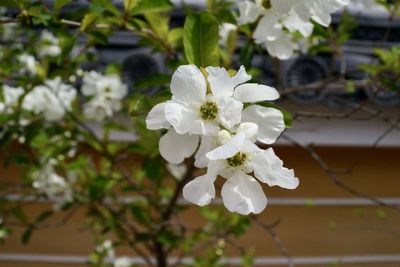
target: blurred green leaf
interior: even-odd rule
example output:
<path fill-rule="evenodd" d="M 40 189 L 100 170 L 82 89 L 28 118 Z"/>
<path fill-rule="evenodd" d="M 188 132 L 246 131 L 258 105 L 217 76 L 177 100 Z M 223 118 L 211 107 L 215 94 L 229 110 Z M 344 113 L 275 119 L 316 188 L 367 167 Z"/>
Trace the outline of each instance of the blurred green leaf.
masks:
<path fill-rule="evenodd" d="M 27 244 L 31 238 L 33 233 L 33 227 L 29 227 L 27 228 L 26 228 L 21 237 L 21 241 L 23 244 Z"/>
<path fill-rule="evenodd" d="M 55 10 L 59 10 L 64 6 L 72 2 L 72 0 L 55 0 L 54 3 L 54 8 Z"/>
<path fill-rule="evenodd" d="M 132 9 L 137 5 L 138 1 L 139 0 L 124 0 L 124 8 L 125 12 L 130 13 L 131 13 Z"/>
<path fill-rule="evenodd" d="M 169 1 L 171 0 L 138 0 L 138 2 L 135 6 L 131 12 L 132 15 L 136 15 L 140 14 L 156 12 L 165 12 L 170 10 L 175 6 Z"/>
<path fill-rule="evenodd" d="M 98 18 L 99 14 L 95 13 L 87 13 L 84 17 L 81 23 L 80 28 L 81 31 L 84 32 L 92 25 L 97 18 Z"/>

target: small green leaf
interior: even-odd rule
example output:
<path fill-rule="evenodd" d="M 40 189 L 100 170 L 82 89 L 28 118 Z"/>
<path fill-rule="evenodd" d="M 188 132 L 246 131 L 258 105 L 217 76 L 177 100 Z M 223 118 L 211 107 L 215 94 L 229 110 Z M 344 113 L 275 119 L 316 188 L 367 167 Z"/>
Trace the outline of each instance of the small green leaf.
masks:
<path fill-rule="evenodd" d="M 80 28 L 81 31 L 84 32 L 87 30 L 96 19 L 98 16 L 98 14 L 96 13 L 89 13 L 85 15 L 82 21 Z"/>
<path fill-rule="evenodd" d="M 189 63 L 202 67 L 213 66 L 219 66 L 219 49 L 218 45 L 219 37 L 219 29 L 218 22 L 214 16 L 209 13 L 190 14 L 185 21 L 183 39 L 185 55 Z"/>
<path fill-rule="evenodd" d="M 23 244 L 27 244 L 29 241 L 33 233 L 33 229 L 32 227 L 28 227 L 23 233 L 21 239 L 21 241 Z"/>
<path fill-rule="evenodd" d="M 113 1 L 105 0 L 92 0 L 92 4 L 95 8 L 93 9 L 99 8 L 103 8 L 109 12 L 116 16 L 120 16 L 120 12 L 118 8 L 112 4 Z"/>
<path fill-rule="evenodd" d="M 22 8 L 25 3 L 25 1 L 15 0 L 0 0 L 0 6 L 5 7 Z"/>
<path fill-rule="evenodd" d="M 132 9 L 137 5 L 138 1 L 139 0 L 124 0 L 124 8 L 125 12 L 130 13 L 131 13 Z"/>
<path fill-rule="evenodd" d="M 172 47 L 177 48 L 182 46 L 183 34 L 183 28 L 174 28 L 168 32 L 168 34 L 167 38 L 168 42 Z"/>
<path fill-rule="evenodd" d="M 165 12 L 170 10 L 175 6 L 169 1 L 171 0 L 139 0 L 138 2 L 133 9 L 131 13 L 132 15 L 136 15 L 140 14 L 158 12 Z"/>
<path fill-rule="evenodd" d="M 55 10 L 59 10 L 64 6 L 72 2 L 72 0 L 55 0 L 54 4 L 54 8 Z"/>

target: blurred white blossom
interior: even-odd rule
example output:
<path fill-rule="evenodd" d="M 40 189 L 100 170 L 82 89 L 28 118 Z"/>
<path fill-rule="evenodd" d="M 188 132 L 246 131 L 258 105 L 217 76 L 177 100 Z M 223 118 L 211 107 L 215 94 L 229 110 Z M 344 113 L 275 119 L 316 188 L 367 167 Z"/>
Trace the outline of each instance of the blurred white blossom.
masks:
<path fill-rule="evenodd" d="M 131 261 L 129 257 L 119 257 L 114 260 L 114 267 L 130 267 L 131 265 Z"/>
<path fill-rule="evenodd" d="M 296 47 L 293 36 L 289 33 L 298 32 L 304 37 L 309 37 L 313 30 L 313 25 L 310 19 L 321 25 L 327 27 L 331 22 L 331 14 L 343 7 L 349 4 L 350 0 L 269 0 L 265 1 L 261 0 L 251 1 L 247 0 L 238 3 L 239 12 L 238 23 L 241 24 L 253 23 L 260 17 L 261 17 L 254 32 L 253 38 L 257 44 L 264 45 L 271 56 L 284 60 L 290 58 L 293 54 Z"/>
<path fill-rule="evenodd" d="M 59 43 L 59 39 L 50 32 L 46 30 L 43 30 L 41 34 L 39 42 L 37 46 L 37 53 L 39 57 L 43 57 L 48 56 L 54 57 L 60 55 L 61 51 L 60 45 Z"/>
<path fill-rule="evenodd" d="M 53 165 L 50 161 L 46 164 L 40 170 L 33 173 L 32 178 L 32 184 L 33 188 L 37 190 L 38 193 L 43 194 L 50 200 L 54 201 L 55 205 L 54 206 L 57 210 L 60 206 L 73 200 L 73 189 L 71 185 L 73 181 L 69 181 L 63 177 L 56 173 Z"/>
<path fill-rule="evenodd" d="M 126 85 L 121 80 L 119 76 L 115 75 L 102 75 L 94 71 L 92 71 L 84 74 L 83 83 L 81 90 L 83 95 L 89 97 L 89 101 L 84 104 L 84 113 L 87 118 L 101 121 L 108 117 L 111 117 L 114 113 L 122 108 L 122 99 L 127 95 L 128 89 Z"/>
<path fill-rule="evenodd" d="M 112 260 L 115 258 L 115 253 L 112 241 L 110 240 L 105 240 L 100 244 L 96 246 L 96 252 L 105 256 L 107 259 Z"/>
<path fill-rule="evenodd" d="M 66 111 L 72 109 L 72 104 L 75 99 L 77 94 L 76 89 L 69 85 L 62 83 L 60 76 L 52 80 L 47 80 L 44 85 L 39 85 L 34 87 L 24 98 L 22 105 L 23 108 L 34 113 L 38 115 L 40 114 L 44 116 L 46 120 L 53 121 L 59 120 L 63 118 Z"/>
<path fill-rule="evenodd" d="M 3 100 L 2 102 L 0 99 L 0 113 L 9 113 L 13 106 L 14 106 L 18 103 L 19 99 L 23 94 L 24 92 L 23 88 L 19 87 L 12 87 L 4 84 L 2 87 L 2 92 L 1 92 Z"/>
<path fill-rule="evenodd" d="M 21 66 L 20 72 L 23 73 L 27 73 L 32 75 L 36 75 L 37 73 L 37 67 L 36 67 L 38 63 L 34 57 L 34 56 L 25 53 L 22 54 L 18 56 L 18 61 L 20 62 Z"/>

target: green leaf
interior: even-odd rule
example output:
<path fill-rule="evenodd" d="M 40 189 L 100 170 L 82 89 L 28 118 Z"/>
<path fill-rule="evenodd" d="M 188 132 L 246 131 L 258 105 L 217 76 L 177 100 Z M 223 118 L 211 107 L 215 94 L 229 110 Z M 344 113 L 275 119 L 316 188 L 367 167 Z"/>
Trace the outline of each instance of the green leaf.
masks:
<path fill-rule="evenodd" d="M 185 55 L 189 63 L 194 64 L 200 67 L 215 66 L 219 66 L 219 49 L 218 45 L 219 37 L 219 27 L 217 21 L 213 15 L 203 12 L 205 13 L 192 14 L 187 17 L 184 27 L 183 40 Z"/>
<path fill-rule="evenodd" d="M 29 241 L 33 233 L 33 229 L 32 227 L 28 227 L 23 233 L 21 239 L 21 241 L 23 244 L 27 244 Z"/>
<path fill-rule="evenodd" d="M 246 70 L 247 69 L 251 68 L 251 62 L 254 52 L 255 48 L 255 44 L 252 42 L 246 42 L 243 48 L 241 51 L 239 60 L 241 64 L 245 66 Z"/>
<path fill-rule="evenodd" d="M 183 32 L 183 44 L 186 58 L 190 64 L 194 64 L 200 67 L 215 66 L 219 65 L 218 34 L 219 33 L 218 22 L 213 15 L 206 13 L 201 13 L 197 14 L 193 14 L 187 17 Z"/>
<path fill-rule="evenodd" d="M 164 174 L 163 163 L 160 157 L 156 157 L 158 158 L 150 159 L 146 160 L 144 163 L 142 167 L 149 179 L 156 181 L 161 179 L 162 178 Z"/>
<path fill-rule="evenodd" d="M 87 30 L 96 19 L 98 16 L 98 14 L 96 13 L 89 13 L 85 15 L 82 21 L 80 28 L 81 31 L 84 32 Z"/>
<path fill-rule="evenodd" d="M 183 28 L 174 28 L 168 32 L 168 34 L 167 38 L 168 42 L 172 47 L 177 48 L 182 46 L 183 34 Z"/>
<path fill-rule="evenodd" d="M 22 8 L 24 6 L 25 2 L 26 1 L 10 0 L 0 0 L 0 6 L 5 7 Z"/>
<path fill-rule="evenodd" d="M 165 12 L 170 10 L 175 6 L 169 1 L 171 0 L 139 0 L 138 2 L 131 12 L 131 15 L 135 15 L 147 13 L 160 12 Z"/>
<path fill-rule="evenodd" d="M 169 29 L 169 17 L 162 14 L 156 13 L 148 13 L 144 14 L 145 17 L 148 22 L 151 29 L 160 39 L 165 40 L 167 37 Z"/>
<path fill-rule="evenodd" d="M 131 13 L 132 9 L 137 5 L 138 1 L 139 0 L 124 0 L 124 8 L 125 12 L 130 13 Z"/>
<path fill-rule="evenodd" d="M 119 9 L 112 4 L 112 1 L 106 0 L 93 0 L 92 3 L 92 4 L 95 8 L 94 9 L 102 7 L 103 8 L 109 12 L 116 16 L 119 16 L 120 14 L 120 13 Z"/>
<path fill-rule="evenodd" d="M 54 8 L 55 10 L 59 10 L 64 6 L 72 2 L 72 0 L 55 0 L 54 4 Z"/>

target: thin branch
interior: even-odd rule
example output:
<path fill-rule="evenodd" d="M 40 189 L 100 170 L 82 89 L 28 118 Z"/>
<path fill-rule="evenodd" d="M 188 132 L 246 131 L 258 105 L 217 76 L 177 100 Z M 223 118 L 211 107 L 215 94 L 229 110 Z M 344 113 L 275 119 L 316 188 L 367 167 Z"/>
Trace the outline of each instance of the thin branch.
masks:
<path fill-rule="evenodd" d="M 287 135 L 283 135 L 282 138 L 286 140 L 290 143 L 307 151 L 312 158 L 313 158 L 332 181 L 335 184 L 352 195 L 369 200 L 374 203 L 381 206 L 391 208 L 396 210 L 400 210 L 400 207 L 395 205 L 391 205 L 384 202 L 379 199 L 360 192 L 353 188 L 347 185 L 340 180 L 336 172 L 329 168 L 328 164 L 324 161 L 312 147 L 308 145 L 304 145 L 296 141 Z"/>
<path fill-rule="evenodd" d="M 258 217 L 253 216 L 252 218 L 251 216 L 252 221 L 256 223 L 259 227 L 267 232 L 276 246 L 284 257 L 287 259 L 289 267 L 293 267 L 294 265 L 293 259 L 285 245 L 283 243 L 279 236 L 274 230 L 275 227 L 279 224 L 281 220 L 280 219 L 271 225 L 268 225 L 260 221 Z"/>

